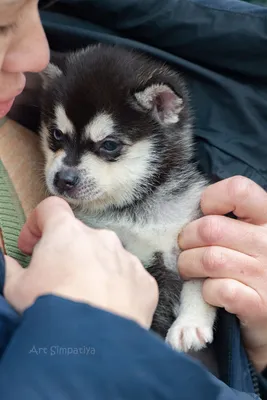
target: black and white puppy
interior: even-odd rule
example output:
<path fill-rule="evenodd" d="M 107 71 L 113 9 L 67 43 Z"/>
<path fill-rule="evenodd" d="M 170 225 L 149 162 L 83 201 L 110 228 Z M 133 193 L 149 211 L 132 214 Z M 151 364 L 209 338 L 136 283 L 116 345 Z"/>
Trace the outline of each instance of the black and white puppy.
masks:
<path fill-rule="evenodd" d="M 173 71 L 162 63 L 135 52 L 112 46 L 99 45 L 90 47 L 67 56 L 61 68 L 51 64 L 43 74 L 43 87 L 41 129 L 42 146 L 46 159 L 45 176 L 48 189 L 52 194 L 62 196 L 72 205 L 77 216 L 91 227 L 109 229 L 116 232 L 126 249 L 137 256 L 157 280 L 160 292 L 159 304 L 153 320 L 152 329 L 164 337 L 171 346 L 180 351 L 199 350 L 213 340 L 213 327 L 216 315 L 216 309 L 207 304 L 202 297 L 202 280 L 182 282 L 177 272 L 177 260 L 179 253 L 177 237 L 184 225 L 201 215 L 199 206 L 201 193 L 208 183 L 198 171 L 192 160 L 193 146 L 190 109 L 188 95 L 184 81 L 179 73 Z"/>

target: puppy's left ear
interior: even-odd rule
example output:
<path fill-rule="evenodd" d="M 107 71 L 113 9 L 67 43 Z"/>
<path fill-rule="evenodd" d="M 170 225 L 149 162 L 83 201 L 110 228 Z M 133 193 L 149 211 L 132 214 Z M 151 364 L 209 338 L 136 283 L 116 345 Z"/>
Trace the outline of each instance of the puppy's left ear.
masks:
<path fill-rule="evenodd" d="M 51 63 L 49 63 L 49 64 L 40 74 L 42 81 L 42 85 L 43 89 L 47 89 L 53 81 L 55 79 L 60 76 L 61 76 L 62 72 L 59 68 L 59 67 Z"/>
<path fill-rule="evenodd" d="M 50 62 L 48 66 L 40 74 L 42 81 L 42 85 L 44 89 L 48 88 L 53 81 L 55 79 L 60 76 L 64 73 L 66 64 L 69 54 L 68 52 L 65 53 L 53 51 L 51 49 L 50 54 Z"/>
<path fill-rule="evenodd" d="M 176 124 L 179 120 L 179 115 L 183 107 L 183 102 L 182 98 L 177 95 L 168 85 L 162 84 L 153 84 L 140 91 L 135 93 L 134 96 L 140 109 L 147 112 L 151 112 L 152 114 L 161 124 L 166 125 Z"/>

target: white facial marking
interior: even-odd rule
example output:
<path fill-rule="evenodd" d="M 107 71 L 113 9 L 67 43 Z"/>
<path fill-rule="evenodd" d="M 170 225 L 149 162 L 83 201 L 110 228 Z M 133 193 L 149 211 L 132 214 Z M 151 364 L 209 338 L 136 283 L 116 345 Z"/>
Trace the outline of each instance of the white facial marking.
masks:
<path fill-rule="evenodd" d="M 40 136 L 41 140 L 40 142 L 41 148 L 43 152 L 46 159 L 46 161 L 49 156 L 49 154 L 51 151 L 49 148 L 47 139 L 48 141 L 49 132 L 47 128 L 47 127 L 43 121 L 41 122 L 40 131 Z"/>
<path fill-rule="evenodd" d="M 56 153 L 50 150 L 49 148 L 47 139 L 49 134 L 48 130 L 45 124 L 42 121 L 40 129 L 41 143 L 41 147 L 45 157 L 45 177 L 46 185 L 50 193 L 55 194 L 53 182 L 54 182 L 55 173 L 59 171 L 63 164 L 63 160 L 66 155 L 64 151 L 60 150 Z"/>
<path fill-rule="evenodd" d="M 150 164 L 152 159 L 156 157 L 155 153 L 153 151 L 153 144 L 148 140 L 143 140 L 130 147 L 127 153 L 114 163 L 108 163 L 93 154 L 85 154 L 81 160 L 80 169 L 87 171 L 87 174 L 95 179 L 101 192 L 105 193 L 106 201 L 116 205 L 122 205 L 131 201 L 134 196 L 137 189 L 142 180 L 153 173 L 153 169 Z M 90 204 L 90 208 L 94 205 Z"/>
<path fill-rule="evenodd" d="M 63 132 L 61 133 L 73 135 L 75 133 L 75 129 L 72 123 L 67 116 L 63 106 L 60 104 L 55 107 L 55 121 L 57 128 L 61 130 Z"/>
<path fill-rule="evenodd" d="M 46 183 L 49 190 L 51 194 L 56 194 L 55 191 L 54 182 L 55 174 L 61 169 L 64 164 L 64 162 L 63 161 L 66 155 L 64 151 L 61 151 L 57 153 L 52 153 L 50 159 L 47 164 L 46 167 Z"/>
<path fill-rule="evenodd" d="M 99 113 L 85 128 L 85 137 L 92 140 L 92 141 L 97 142 L 102 140 L 113 133 L 115 124 L 113 119 L 109 114 L 105 113 Z"/>

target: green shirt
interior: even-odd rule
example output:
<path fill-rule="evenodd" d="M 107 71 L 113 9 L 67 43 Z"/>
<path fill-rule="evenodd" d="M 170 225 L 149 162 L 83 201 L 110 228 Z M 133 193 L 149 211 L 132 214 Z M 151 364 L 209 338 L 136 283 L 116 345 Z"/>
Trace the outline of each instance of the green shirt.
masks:
<path fill-rule="evenodd" d="M 29 257 L 23 254 L 18 248 L 17 244 L 19 235 L 22 228 L 26 220 L 25 215 L 16 192 L 7 172 L 1 160 L 0 161 L 0 229 L 1 229 L 4 241 L 6 254 L 14 258 L 24 267 L 28 265 L 29 261 Z M 0 119 L 0 129 L 6 121 L 6 118 L 2 118 L 4 119 Z"/>

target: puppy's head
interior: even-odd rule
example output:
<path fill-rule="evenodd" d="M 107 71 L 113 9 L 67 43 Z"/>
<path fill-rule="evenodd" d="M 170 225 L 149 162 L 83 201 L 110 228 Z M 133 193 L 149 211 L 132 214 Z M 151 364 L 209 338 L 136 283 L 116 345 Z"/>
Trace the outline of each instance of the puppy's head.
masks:
<path fill-rule="evenodd" d="M 69 202 L 78 206 L 99 208 L 112 206 L 121 207 L 141 199 L 162 183 L 167 176 L 173 162 L 183 162 L 188 156 L 190 137 L 188 130 L 189 118 L 186 89 L 180 76 L 163 65 L 138 54 L 115 47 L 103 46 L 94 46 L 67 56 L 62 68 L 51 64 L 43 74 L 43 86 L 41 131 L 42 145 L 46 159 L 45 177 L 49 191 L 53 194 L 62 196 Z"/>

